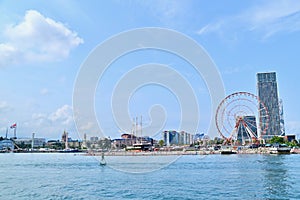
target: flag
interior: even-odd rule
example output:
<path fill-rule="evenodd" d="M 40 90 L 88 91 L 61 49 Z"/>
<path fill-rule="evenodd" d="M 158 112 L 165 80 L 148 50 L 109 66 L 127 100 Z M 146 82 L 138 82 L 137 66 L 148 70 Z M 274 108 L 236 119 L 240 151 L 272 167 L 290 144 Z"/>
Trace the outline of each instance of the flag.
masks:
<path fill-rule="evenodd" d="M 17 127 L 17 124 L 15 123 L 10 126 L 11 130 L 12 129 Z"/>

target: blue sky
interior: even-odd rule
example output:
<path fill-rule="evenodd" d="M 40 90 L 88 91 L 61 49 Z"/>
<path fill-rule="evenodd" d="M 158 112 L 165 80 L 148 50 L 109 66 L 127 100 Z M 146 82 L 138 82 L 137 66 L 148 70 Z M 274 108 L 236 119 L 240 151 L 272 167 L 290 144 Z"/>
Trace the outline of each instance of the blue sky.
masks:
<path fill-rule="evenodd" d="M 20 137 L 29 137 L 33 131 L 37 137 L 45 137 L 49 139 L 59 138 L 64 130 L 67 130 L 72 138 L 79 138 L 73 120 L 72 96 L 77 75 L 83 62 L 94 48 L 112 36 L 128 30 L 146 27 L 158 27 L 171 29 L 187 35 L 203 47 L 217 66 L 223 80 L 226 94 L 230 94 L 237 91 L 248 91 L 256 94 L 256 72 L 277 71 L 279 94 L 283 100 L 287 133 L 292 134 L 300 134 L 300 110 L 298 104 L 300 90 L 298 86 L 300 59 L 299 61 L 300 43 L 300 1 L 239 1 L 235 0 L 225 1 L 72 1 L 28 1 L 22 3 L 13 0 L 0 2 L 0 83 L 1 87 L 0 110 L 0 135 L 4 136 L 6 128 L 17 121 L 18 127 L 17 132 Z M 131 53 L 120 58 L 111 65 L 99 82 L 95 96 L 95 112 L 106 136 L 119 137 L 120 132 L 113 120 L 111 109 L 111 98 L 116 84 L 124 74 L 138 66 L 147 63 L 161 63 L 174 69 L 188 81 L 195 92 L 198 102 L 200 117 L 197 132 L 206 132 L 211 118 L 211 109 L 209 93 L 204 81 L 187 62 L 170 53 L 154 50 L 144 50 Z M 180 121 L 180 106 L 176 97 L 169 89 L 154 84 L 139 88 L 131 97 L 128 108 L 130 117 L 143 115 L 145 128 L 150 122 L 149 109 L 158 103 L 164 107 L 166 119 L 163 129 L 178 129 Z M 86 132 L 97 135 L 86 123 Z M 143 133 L 151 136 L 157 133 Z"/>

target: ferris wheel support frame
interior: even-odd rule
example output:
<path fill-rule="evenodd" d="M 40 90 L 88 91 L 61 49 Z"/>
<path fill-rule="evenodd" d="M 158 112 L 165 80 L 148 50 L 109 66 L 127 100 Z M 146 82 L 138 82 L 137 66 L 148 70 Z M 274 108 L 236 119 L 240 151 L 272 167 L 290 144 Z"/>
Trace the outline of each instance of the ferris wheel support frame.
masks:
<path fill-rule="evenodd" d="M 244 126 L 240 128 L 248 135 L 248 140 L 252 145 L 256 140 L 256 142 L 262 140 L 262 135 L 267 131 L 268 127 L 269 118 L 268 111 L 264 103 L 260 101 L 260 99 L 255 95 L 248 92 L 236 92 L 228 96 L 222 100 L 217 109 L 215 117 L 216 126 L 220 136 L 224 139 L 224 143 L 232 143 L 233 140 L 237 140 L 238 136 L 239 126 Z M 235 126 L 233 127 L 230 122 L 230 117 L 226 115 L 226 108 L 233 105 L 233 106 L 229 111 L 229 116 L 237 107 L 251 110 L 250 106 L 242 104 L 234 105 L 237 102 L 241 102 L 243 101 L 249 103 L 255 106 L 256 110 L 254 116 L 259 116 L 255 118 L 255 125 L 254 125 L 248 121 L 246 121 L 250 124 L 248 125 L 244 119 L 245 114 L 241 116 L 234 114 Z M 229 133 L 228 127 L 225 127 L 225 121 L 228 121 L 227 125 L 234 129 Z M 257 134 L 254 133 L 249 126 L 250 125 L 256 128 Z M 243 131 L 241 135 L 243 143 L 245 140 Z M 243 110 L 239 110 L 239 113 L 248 113 Z M 227 120 L 223 119 L 227 117 Z M 224 136 L 227 134 L 230 136 Z M 221 120 L 221 123 L 218 121 Z"/>

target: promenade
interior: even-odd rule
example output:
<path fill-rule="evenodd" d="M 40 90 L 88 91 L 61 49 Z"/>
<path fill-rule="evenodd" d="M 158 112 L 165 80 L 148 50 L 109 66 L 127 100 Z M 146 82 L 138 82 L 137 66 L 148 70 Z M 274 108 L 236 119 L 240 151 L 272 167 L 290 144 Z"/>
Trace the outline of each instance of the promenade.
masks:
<path fill-rule="evenodd" d="M 146 152 L 140 151 L 142 152 L 124 151 L 112 151 L 104 152 L 105 157 L 106 156 L 164 156 L 179 155 L 177 156 L 186 155 L 208 155 L 221 154 L 221 150 L 199 150 L 195 151 L 158 151 Z M 271 154 L 270 148 L 260 147 L 261 148 L 250 149 L 246 148 L 238 150 L 232 150 L 237 154 Z M 95 152 L 91 151 L 84 154 L 82 155 L 89 156 L 101 156 L 103 152 Z M 292 149 L 291 153 L 299 154 L 300 152 L 299 150 L 294 150 Z"/>

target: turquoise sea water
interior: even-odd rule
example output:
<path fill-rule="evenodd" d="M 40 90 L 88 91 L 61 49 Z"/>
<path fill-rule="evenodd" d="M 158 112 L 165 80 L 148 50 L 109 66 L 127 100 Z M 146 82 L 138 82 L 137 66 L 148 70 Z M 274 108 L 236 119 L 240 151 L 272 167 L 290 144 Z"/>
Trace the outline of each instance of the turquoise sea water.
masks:
<path fill-rule="evenodd" d="M 70 154 L 31 154 L 0 154 L 0 199 L 89 199 L 204 199 L 300 199 L 300 155 L 211 155 L 204 157 L 199 155 L 189 156 L 183 156 L 167 167 L 148 173 L 128 173 L 112 169 L 109 164 L 103 167 L 99 165 L 99 161 L 93 157 Z M 131 160 L 131 157 L 123 157 L 119 159 Z M 119 162 L 115 165 L 123 163 Z"/>

